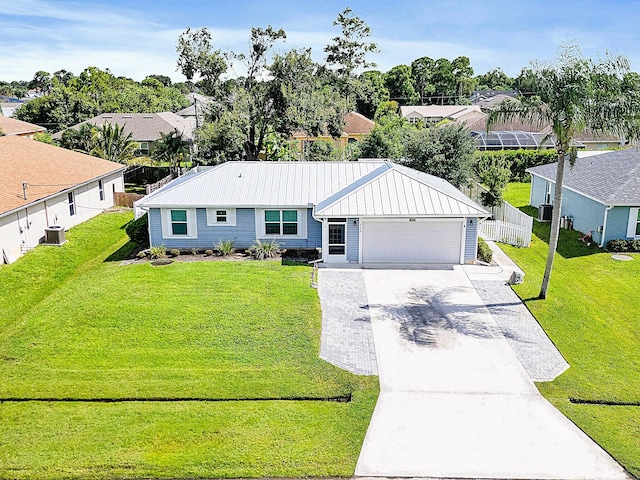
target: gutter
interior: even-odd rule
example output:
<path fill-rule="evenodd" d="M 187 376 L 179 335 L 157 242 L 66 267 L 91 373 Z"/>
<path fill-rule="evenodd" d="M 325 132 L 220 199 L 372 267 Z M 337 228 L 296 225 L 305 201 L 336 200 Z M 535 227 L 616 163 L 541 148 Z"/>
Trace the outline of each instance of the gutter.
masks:
<path fill-rule="evenodd" d="M 604 215 L 603 224 L 602 234 L 601 241 L 599 245 L 599 248 L 603 248 L 606 234 L 606 230 L 608 214 L 609 211 L 615 207 L 611 205 L 606 207 Z"/>

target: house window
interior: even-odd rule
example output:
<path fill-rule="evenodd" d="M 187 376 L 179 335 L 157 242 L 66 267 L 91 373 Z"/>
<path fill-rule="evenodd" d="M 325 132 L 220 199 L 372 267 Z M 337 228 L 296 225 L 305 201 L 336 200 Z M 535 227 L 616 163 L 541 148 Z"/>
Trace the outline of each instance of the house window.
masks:
<path fill-rule="evenodd" d="M 188 235 L 187 216 L 187 210 L 171 210 L 171 229 L 172 235 Z"/>
<path fill-rule="evenodd" d="M 227 208 L 213 207 L 211 208 L 207 208 L 206 214 L 207 216 L 207 226 L 236 226 L 236 208 Z"/>
<path fill-rule="evenodd" d="M 68 192 L 68 200 L 69 206 L 70 216 L 74 216 L 76 212 L 75 207 L 75 202 L 74 193 L 72 192 Z"/>
<path fill-rule="evenodd" d="M 298 235 L 299 228 L 298 227 L 298 210 L 265 210 L 265 235 Z"/>
<path fill-rule="evenodd" d="M 139 150 L 140 154 L 144 154 L 145 155 L 149 153 L 149 142 L 141 142 L 139 143 L 140 147 Z"/>
<path fill-rule="evenodd" d="M 175 208 L 171 209 L 167 208 L 161 210 L 162 237 L 168 239 L 174 238 L 183 239 L 194 239 L 198 238 L 198 226 L 196 208 Z"/>
<path fill-rule="evenodd" d="M 98 183 L 99 197 L 100 201 L 104 201 L 104 189 L 103 180 L 99 178 Z"/>
<path fill-rule="evenodd" d="M 552 200 L 552 185 L 554 185 L 550 182 L 548 182 L 546 183 L 545 202 L 547 204 L 551 204 Z"/>

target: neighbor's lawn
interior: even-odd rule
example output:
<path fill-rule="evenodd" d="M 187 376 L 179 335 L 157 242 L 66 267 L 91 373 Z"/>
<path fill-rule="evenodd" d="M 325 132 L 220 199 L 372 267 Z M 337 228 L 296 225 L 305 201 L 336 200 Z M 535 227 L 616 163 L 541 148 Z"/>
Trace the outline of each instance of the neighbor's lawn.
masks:
<path fill-rule="evenodd" d="M 377 395 L 377 378 L 353 376 L 318 359 L 321 314 L 316 291 L 310 288 L 309 268 L 272 262 L 223 262 L 177 263 L 161 268 L 143 264 L 121 266 L 118 261 L 104 261 L 117 250 L 129 250 L 122 227 L 131 217 L 127 214 L 103 215 L 68 232 L 69 243 L 60 248 L 39 248 L 14 264 L 0 269 L 0 301 L 9 307 L 0 311 L 0 399 L 131 399 L 120 403 L 33 401 L 0 403 L 0 478 L 173 478 L 352 475 Z M 353 393 L 353 402 L 343 403 L 289 399 L 330 397 Z"/>
<path fill-rule="evenodd" d="M 520 248 L 504 245 L 500 246 L 526 273 L 523 284 L 514 287 L 570 364 L 570 369 L 553 382 L 538 384 L 538 388 L 546 397 L 636 476 L 640 476 L 640 356 L 640 298 L 636 292 L 640 282 L 640 255 L 634 255 L 634 262 L 621 262 L 612 260 L 610 254 L 600 252 L 595 246 L 588 247 L 578 240 L 580 233 L 562 231 L 547 299 L 537 300 L 548 248 L 549 224 L 534 222 L 534 237 L 530 248 Z M 520 206 L 517 198 L 524 199 L 524 186 L 510 186 L 506 200 Z M 569 399 L 630 404 L 637 406 L 617 406 L 573 404 Z M 524 206 L 528 203 L 528 192 Z"/>

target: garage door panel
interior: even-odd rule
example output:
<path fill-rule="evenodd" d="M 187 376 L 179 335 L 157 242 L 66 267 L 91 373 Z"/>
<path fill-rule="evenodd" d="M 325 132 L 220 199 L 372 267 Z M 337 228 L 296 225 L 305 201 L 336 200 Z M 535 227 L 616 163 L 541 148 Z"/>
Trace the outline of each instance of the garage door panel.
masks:
<path fill-rule="evenodd" d="M 400 222 L 396 221 L 378 222 L 362 222 L 363 263 L 459 263 L 462 238 L 462 223 L 458 221 L 434 221 Z"/>

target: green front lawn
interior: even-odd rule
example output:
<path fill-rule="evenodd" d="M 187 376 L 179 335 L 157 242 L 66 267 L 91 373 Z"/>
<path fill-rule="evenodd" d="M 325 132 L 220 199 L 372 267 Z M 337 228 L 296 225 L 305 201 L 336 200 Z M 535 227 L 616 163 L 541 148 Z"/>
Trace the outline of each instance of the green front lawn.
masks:
<path fill-rule="evenodd" d="M 176 478 L 352 475 L 377 395 L 377 377 L 356 377 L 318 359 L 321 313 L 316 291 L 310 288 L 310 268 L 303 266 L 284 266 L 275 262 L 193 262 L 154 267 L 147 263 L 120 266 L 119 257 L 131 248 L 121 227 L 131 218 L 129 214 L 106 214 L 71 230 L 63 247 L 40 247 L 14 264 L 0 268 L 0 297 L 3 307 L 0 316 L 0 399 L 47 401 L 7 401 L 0 403 L 0 478 Z M 321 399 L 353 394 L 353 401 L 341 403 Z"/>
<path fill-rule="evenodd" d="M 634 475 L 640 476 L 640 328 L 640 299 L 637 294 L 637 287 L 640 283 L 640 255 L 634 255 L 634 261 L 622 262 L 613 260 L 610 254 L 602 252 L 593 245 L 589 247 L 578 240 L 581 234 L 562 230 L 547 299 L 537 300 L 548 250 L 549 224 L 535 221 L 531 248 L 519 248 L 506 245 L 500 246 L 526 273 L 523 285 L 513 286 L 572 367 L 553 382 L 537 384 L 540 391 L 566 415 L 610 453 Z M 524 186 L 510 186 L 505 199 L 517 206 L 528 204 L 528 191 L 524 194 Z M 571 403 L 570 399 L 593 402 L 617 404 L 614 406 Z"/>

